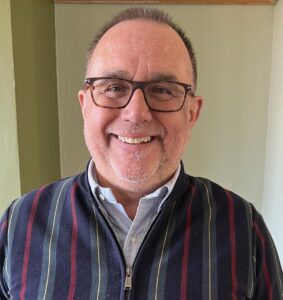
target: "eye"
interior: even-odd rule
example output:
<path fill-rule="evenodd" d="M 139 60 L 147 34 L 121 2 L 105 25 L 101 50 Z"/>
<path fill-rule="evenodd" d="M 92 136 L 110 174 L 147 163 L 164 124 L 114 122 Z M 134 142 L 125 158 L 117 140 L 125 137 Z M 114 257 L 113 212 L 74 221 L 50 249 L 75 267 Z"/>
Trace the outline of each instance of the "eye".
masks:
<path fill-rule="evenodd" d="M 122 80 L 112 79 L 103 79 L 98 81 L 97 80 L 95 87 L 97 94 L 103 95 L 109 98 L 117 98 L 127 96 L 131 91 L 131 86 L 126 82 Z"/>
<path fill-rule="evenodd" d="M 130 91 L 129 87 L 125 85 L 117 84 L 112 84 L 108 86 L 107 86 L 105 90 L 104 91 L 104 95 L 109 98 L 113 98 L 117 99 L 120 98 L 127 97 Z"/>
<path fill-rule="evenodd" d="M 127 87 L 121 85 L 113 84 L 111 85 L 106 87 L 105 89 L 105 93 L 118 93 L 123 92 L 127 90 Z"/>
<path fill-rule="evenodd" d="M 151 90 L 152 93 L 155 94 L 172 95 L 172 90 L 170 88 L 163 86 L 153 86 Z"/>
<path fill-rule="evenodd" d="M 174 85 L 170 84 L 172 83 L 164 82 L 157 82 L 148 86 L 147 93 L 148 96 L 152 98 L 152 100 L 162 101 L 166 101 L 170 100 L 176 96 Z"/>

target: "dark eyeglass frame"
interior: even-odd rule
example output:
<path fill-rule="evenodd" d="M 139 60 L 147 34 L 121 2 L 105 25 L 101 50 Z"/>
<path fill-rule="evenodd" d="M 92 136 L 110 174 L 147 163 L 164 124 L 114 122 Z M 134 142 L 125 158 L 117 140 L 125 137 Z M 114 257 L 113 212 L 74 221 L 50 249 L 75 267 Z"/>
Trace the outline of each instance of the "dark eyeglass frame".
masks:
<path fill-rule="evenodd" d="M 131 100 L 134 93 L 139 88 L 142 92 L 146 103 L 149 109 L 153 111 L 162 112 L 176 112 L 182 109 L 183 107 L 188 93 L 193 97 L 195 96 L 194 93 L 192 85 L 184 83 L 173 81 L 167 80 L 145 81 L 134 81 L 122 78 L 112 77 L 89 77 L 91 78 L 86 78 L 84 82 L 86 89 L 90 88 L 91 97 L 94 104 L 99 107 L 113 109 L 120 109 L 124 108 L 128 105 Z M 181 105 L 178 109 L 172 110 L 164 110 L 152 108 L 148 102 L 146 98 L 145 91 L 145 87 L 150 84 L 154 83 L 158 83 L 159 82 L 164 82 L 173 83 L 183 87 L 185 92 L 184 94 L 184 98 Z M 115 79 L 124 81 L 130 83 L 132 86 L 132 92 L 130 96 L 128 101 L 122 106 L 115 107 L 105 106 L 97 103 L 94 98 L 93 93 L 93 88 L 91 88 L 94 82 L 98 80 L 102 80 L 105 79 Z"/>

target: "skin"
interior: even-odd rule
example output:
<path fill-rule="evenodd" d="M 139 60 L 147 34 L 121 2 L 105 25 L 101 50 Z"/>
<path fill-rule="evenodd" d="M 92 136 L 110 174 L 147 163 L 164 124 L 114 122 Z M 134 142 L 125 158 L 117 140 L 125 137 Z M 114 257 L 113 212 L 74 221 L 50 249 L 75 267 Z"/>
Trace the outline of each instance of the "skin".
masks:
<path fill-rule="evenodd" d="M 89 90 L 80 90 L 78 95 L 84 122 L 84 131 L 85 139 L 89 152 L 95 163 L 98 180 L 100 185 L 110 187 L 118 201 L 122 204 L 129 217 L 133 219 L 136 213 L 139 199 L 147 194 L 152 192 L 165 183 L 172 177 L 178 166 L 194 125 L 199 116 L 203 101 L 202 97 L 188 95 L 181 111 L 168 113 L 150 111 L 140 90 L 136 90 L 128 106 L 123 109 L 110 109 L 98 107 L 93 104 Z M 151 81 L 165 76 L 176 81 L 193 84 L 193 77 L 191 61 L 184 43 L 175 31 L 167 25 L 145 20 L 132 20 L 119 23 L 106 32 L 97 45 L 89 62 L 86 73 L 86 77 L 93 77 L 117 75 L 122 78 L 139 81 Z M 122 142 L 117 136 L 129 139 L 151 137 L 151 141 L 147 143 L 134 144 Z"/>

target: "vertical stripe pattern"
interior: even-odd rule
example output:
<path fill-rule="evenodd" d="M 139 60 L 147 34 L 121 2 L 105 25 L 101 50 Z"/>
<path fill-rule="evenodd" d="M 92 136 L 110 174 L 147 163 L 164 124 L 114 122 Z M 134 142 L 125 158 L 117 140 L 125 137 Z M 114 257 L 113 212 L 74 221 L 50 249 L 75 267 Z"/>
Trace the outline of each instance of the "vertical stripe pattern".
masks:
<path fill-rule="evenodd" d="M 41 194 L 44 188 L 45 187 L 41 187 L 38 191 L 35 196 L 35 198 L 33 202 L 27 225 L 27 231 L 24 249 L 24 260 L 22 272 L 22 284 L 20 294 L 20 299 L 23 300 L 25 299 L 25 294 L 27 281 L 28 263 L 29 265 L 30 256 L 31 238 L 33 226 L 34 221 L 37 208 L 40 197 Z"/>
<path fill-rule="evenodd" d="M 48 220 L 48 224 L 50 224 L 50 231 L 46 231 L 44 238 L 43 251 L 43 257 L 41 277 L 40 286 L 38 295 L 38 299 L 42 299 L 45 300 L 51 297 L 54 285 L 55 278 L 54 274 L 56 267 L 56 255 L 57 249 L 58 235 L 60 220 L 62 213 L 63 202 L 66 195 L 66 187 L 70 180 L 67 180 L 60 184 L 59 184 L 54 195 L 52 203 L 50 207 L 50 211 Z"/>
<path fill-rule="evenodd" d="M 193 186 L 192 189 L 192 198 L 187 208 L 186 215 L 186 223 L 185 232 L 183 254 L 182 265 L 181 286 L 181 300 L 187 299 L 187 291 L 188 261 L 190 245 L 190 238 L 191 230 L 190 232 L 191 224 L 191 219 L 192 201 L 193 197 L 194 199 L 195 191 L 195 186 Z"/>
<path fill-rule="evenodd" d="M 93 214 L 95 221 L 95 233 L 91 234 L 91 240 L 93 235 L 97 238 L 96 239 L 94 242 L 92 239 L 92 247 L 94 247 L 94 243 L 96 243 L 97 251 L 97 258 L 92 260 L 93 262 L 92 267 L 93 269 L 97 269 L 98 275 L 97 285 L 96 285 L 93 283 L 92 295 L 95 295 L 96 292 L 96 297 L 94 297 L 92 298 L 97 300 L 100 299 L 101 279 L 101 259 L 100 248 L 99 231 L 98 219 L 97 221 L 96 211 L 92 203 L 93 213 Z M 94 263 L 95 259 L 97 263 L 97 265 L 94 264 Z"/>
<path fill-rule="evenodd" d="M 258 224 L 255 221 L 254 224 L 255 231 L 261 243 L 261 245 L 263 252 L 263 271 L 265 282 L 267 292 L 267 296 L 266 300 L 272 300 L 273 298 L 272 294 L 273 296 L 271 281 L 269 272 L 265 256 L 265 246 L 266 242 L 264 237 L 259 228 Z"/>
<path fill-rule="evenodd" d="M 206 184 L 204 182 L 205 195 L 204 200 L 207 207 L 205 211 L 205 218 L 206 222 L 204 223 L 205 225 L 203 238 L 205 246 L 204 249 L 208 250 L 206 252 L 204 251 L 205 254 L 203 258 L 203 267 L 205 271 L 203 273 L 204 277 L 203 278 L 203 299 L 207 299 L 210 300 L 212 299 L 211 280 L 211 271 L 212 267 L 211 262 L 211 214 L 212 216 L 211 207 L 211 201 Z"/>
<path fill-rule="evenodd" d="M 159 297 L 158 293 L 159 287 L 159 283 L 161 274 L 161 270 L 162 262 L 164 258 L 165 247 L 166 245 L 168 235 L 169 227 L 170 229 L 170 224 L 173 212 L 174 212 L 175 204 L 174 202 L 171 212 L 166 229 L 164 239 L 163 241 L 161 253 L 159 259 L 157 274 L 156 278 L 155 289 L 155 295 L 154 299 L 156 300 L 160 299 L 157 297 Z"/>
<path fill-rule="evenodd" d="M 77 186 L 77 183 L 75 183 L 72 188 L 71 193 L 71 200 L 72 220 L 72 231 L 71 252 L 71 259 L 70 263 L 71 267 L 71 277 L 69 291 L 68 296 L 68 300 L 73 300 L 74 298 L 77 271 L 76 268 L 77 268 L 76 264 L 77 246 L 77 242 L 78 228 L 76 212 L 75 207 L 75 194 Z"/>
<path fill-rule="evenodd" d="M 282 287 L 282 270 L 274 244 L 261 216 L 252 205 L 235 194 L 204 178 L 197 178 L 186 175 L 182 169 L 172 193 L 164 203 L 157 217 L 152 224 L 140 248 L 132 269 L 130 290 L 124 291 L 125 275 L 125 261 L 123 254 L 110 226 L 100 210 L 88 184 L 87 172 L 55 182 L 25 195 L 14 202 L 7 210 L 0 222 L 0 299 L 26 300 L 30 299 L 75 300 L 87 299 L 94 300 L 168 300 L 176 299 L 189 300 L 231 300 L 254 299 L 283 300 Z"/>
<path fill-rule="evenodd" d="M 231 258 L 231 270 L 232 288 L 232 292 L 231 290 L 232 296 L 232 300 L 236 300 L 237 283 L 236 268 L 236 248 L 235 229 L 234 211 L 233 200 L 231 194 L 227 191 L 225 191 L 227 197 L 229 210 L 229 222 L 230 238 Z"/>

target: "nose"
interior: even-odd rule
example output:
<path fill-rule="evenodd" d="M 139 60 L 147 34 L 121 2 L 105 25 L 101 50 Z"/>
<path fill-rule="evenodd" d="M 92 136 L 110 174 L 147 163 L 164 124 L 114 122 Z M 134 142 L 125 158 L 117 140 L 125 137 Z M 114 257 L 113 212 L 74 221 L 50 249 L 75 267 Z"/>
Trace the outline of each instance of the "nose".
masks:
<path fill-rule="evenodd" d="M 122 110 L 122 118 L 127 121 L 132 121 L 130 122 L 137 123 L 146 121 L 150 121 L 152 118 L 152 114 L 145 100 L 144 95 L 141 89 L 137 88 L 134 92 L 127 106 L 123 109 Z"/>

